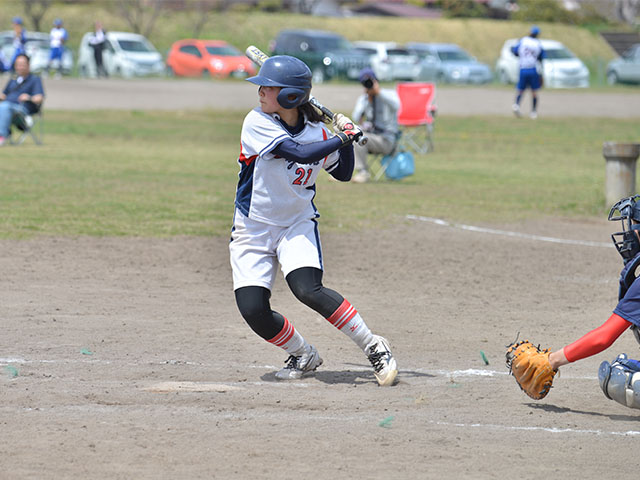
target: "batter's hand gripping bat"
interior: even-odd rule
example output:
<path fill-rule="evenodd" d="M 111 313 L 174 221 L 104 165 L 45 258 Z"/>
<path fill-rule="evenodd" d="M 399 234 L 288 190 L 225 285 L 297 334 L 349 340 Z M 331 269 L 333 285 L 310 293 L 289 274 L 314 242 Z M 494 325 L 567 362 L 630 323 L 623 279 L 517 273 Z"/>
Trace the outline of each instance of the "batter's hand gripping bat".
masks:
<path fill-rule="evenodd" d="M 253 45 L 246 48 L 245 53 L 247 57 L 259 66 L 260 66 L 270 57 Z M 322 104 L 314 97 L 310 96 L 309 102 L 316 108 L 321 111 L 324 116 L 330 121 L 332 121 L 334 117 L 334 113 Z M 359 145 L 364 145 L 367 143 L 368 139 L 362 132 L 360 128 L 361 135 L 357 141 Z"/>

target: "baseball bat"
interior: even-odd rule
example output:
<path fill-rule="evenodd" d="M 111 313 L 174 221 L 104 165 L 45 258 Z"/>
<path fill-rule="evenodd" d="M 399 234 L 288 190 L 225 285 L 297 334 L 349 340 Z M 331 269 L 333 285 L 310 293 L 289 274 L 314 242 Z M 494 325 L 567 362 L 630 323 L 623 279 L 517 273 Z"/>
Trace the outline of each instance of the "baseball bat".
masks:
<path fill-rule="evenodd" d="M 255 46 L 251 45 L 246 49 L 245 53 L 247 57 L 259 66 L 260 66 L 270 57 Z M 332 121 L 334 117 L 334 113 L 329 109 L 318 101 L 314 96 L 310 96 L 309 101 L 312 105 L 322 112 L 325 117 L 330 121 Z M 362 136 L 358 140 L 358 145 L 365 145 L 369 139 L 362 133 Z"/>

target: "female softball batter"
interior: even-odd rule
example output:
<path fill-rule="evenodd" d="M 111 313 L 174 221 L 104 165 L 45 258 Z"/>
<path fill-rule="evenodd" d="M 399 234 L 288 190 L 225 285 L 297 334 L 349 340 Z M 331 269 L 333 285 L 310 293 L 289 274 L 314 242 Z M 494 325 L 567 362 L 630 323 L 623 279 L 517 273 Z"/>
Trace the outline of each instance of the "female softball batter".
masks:
<path fill-rule="evenodd" d="M 316 348 L 308 343 L 287 318 L 270 308 L 271 291 L 279 262 L 288 285 L 296 298 L 320 314 L 354 341 L 363 351 L 373 366 L 375 377 L 381 386 L 393 385 L 398 368 L 386 339 L 372 333 L 354 307 L 338 293 L 322 285 L 323 267 L 317 219 L 319 215 L 313 203 L 316 178 L 322 168 L 339 181 L 350 181 L 354 165 L 352 141 L 361 133 L 346 116 L 338 114 L 334 120 L 335 135 L 328 131 L 319 114 L 308 102 L 311 89 L 311 71 L 301 60 L 288 56 L 274 56 L 265 61 L 257 76 L 246 79 L 259 86 L 258 93 L 260 106 L 248 113 L 242 125 L 239 180 L 237 188 L 230 251 L 235 297 L 240 313 L 252 329 L 265 340 L 285 350 L 289 355 L 284 368 L 276 373 L 276 378 L 284 380 L 301 378 L 305 373 L 316 370 L 323 362 Z"/>

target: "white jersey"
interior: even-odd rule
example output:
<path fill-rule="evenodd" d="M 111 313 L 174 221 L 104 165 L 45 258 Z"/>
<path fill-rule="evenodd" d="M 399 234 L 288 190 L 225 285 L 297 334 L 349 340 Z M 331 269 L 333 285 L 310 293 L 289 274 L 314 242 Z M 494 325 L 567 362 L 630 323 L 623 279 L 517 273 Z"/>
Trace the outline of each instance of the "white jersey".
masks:
<path fill-rule="evenodd" d="M 53 28 L 50 32 L 50 48 L 56 48 L 61 47 L 63 43 L 67 38 L 67 32 L 64 28 L 60 27 L 61 28 Z"/>
<path fill-rule="evenodd" d="M 522 38 L 518 44 L 517 49 L 519 60 L 520 69 L 525 69 L 536 68 L 537 63 L 542 51 L 542 47 L 541 42 L 537 39 L 528 36 Z"/>
<path fill-rule="evenodd" d="M 315 194 L 315 183 L 321 168 L 330 171 L 338 165 L 339 154 L 336 150 L 320 161 L 310 164 L 299 164 L 277 156 L 271 151 L 282 141 L 289 138 L 300 144 L 305 144 L 325 140 L 332 136 L 322 123 L 306 122 L 302 132 L 291 135 L 280 122 L 276 114 L 266 114 L 259 108 L 254 108 L 244 119 L 241 136 L 241 149 L 238 161 L 241 168 L 235 203 L 237 208 L 250 219 L 278 226 L 289 226 L 304 218 L 314 218 L 319 216 L 313 202 Z"/>

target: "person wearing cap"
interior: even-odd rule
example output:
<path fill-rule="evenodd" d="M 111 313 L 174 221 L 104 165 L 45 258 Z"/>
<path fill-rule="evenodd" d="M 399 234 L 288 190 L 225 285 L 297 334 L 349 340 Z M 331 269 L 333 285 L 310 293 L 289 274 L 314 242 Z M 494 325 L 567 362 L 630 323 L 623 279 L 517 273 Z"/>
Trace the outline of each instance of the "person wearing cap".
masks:
<path fill-rule="evenodd" d="M 66 30 L 63 26 L 62 20 L 58 18 L 54 20 L 53 24 L 54 26 L 50 32 L 50 55 L 47 67 L 47 73 L 51 70 L 52 66 L 57 65 L 57 77 L 61 76 L 62 72 L 62 57 L 65 44 L 68 38 L 68 34 Z"/>
<path fill-rule="evenodd" d="M 360 72 L 359 79 L 365 91 L 357 100 L 352 115 L 352 120 L 361 125 L 368 138 L 368 142 L 364 146 L 354 143 L 355 165 L 355 171 L 351 181 L 359 183 L 367 182 L 370 177 L 367 162 L 368 153 L 373 153 L 385 155 L 389 154 L 393 151 L 398 135 L 397 113 L 400 107 L 400 100 L 395 90 L 382 88 L 379 83 L 374 71 L 370 68 L 365 68 Z"/>
<path fill-rule="evenodd" d="M 541 66 L 545 53 L 538 36 L 540 32 L 540 28 L 534 25 L 531 28 L 529 35 L 519 40 L 511 49 L 512 53 L 518 57 L 520 70 L 518 83 L 516 87 L 517 91 L 515 102 L 512 106 L 512 110 L 517 117 L 521 116 L 520 104 L 524 91 L 530 87 L 532 94 L 532 108 L 529 116 L 533 119 L 537 118 L 537 108 L 538 100 L 537 91 L 541 88 L 543 79 L 542 76 L 538 71 L 538 64 Z"/>
<path fill-rule="evenodd" d="M 13 30 L 14 32 L 13 44 L 14 50 L 10 62 L 10 66 L 11 70 L 14 70 L 14 63 L 19 54 L 25 54 L 26 33 L 23 25 L 23 21 L 21 17 L 17 16 L 12 19 Z"/>
<path fill-rule="evenodd" d="M 0 94 L 0 147 L 6 144 L 7 139 L 10 135 L 11 125 L 15 115 L 21 115 L 24 117 L 28 117 L 39 111 L 45 96 L 41 79 L 38 75 L 33 75 L 30 71 L 30 58 L 23 53 L 18 55 L 14 62 L 15 70 L 15 76 L 12 77 Z"/>

